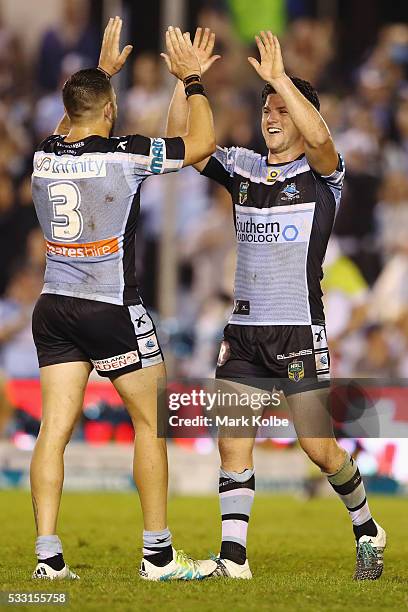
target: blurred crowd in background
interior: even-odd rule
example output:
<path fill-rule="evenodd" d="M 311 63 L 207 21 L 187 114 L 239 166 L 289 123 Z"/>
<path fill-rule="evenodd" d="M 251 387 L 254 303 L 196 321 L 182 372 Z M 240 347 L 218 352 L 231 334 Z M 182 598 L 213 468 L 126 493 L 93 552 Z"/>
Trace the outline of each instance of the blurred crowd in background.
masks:
<path fill-rule="evenodd" d="M 408 376 L 408 24 L 396 23 L 381 26 L 375 44 L 354 59 L 353 69 L 345 71 L 339 60 L 336 24 L 330 20 L 303 17 L 289 20 L 280 36 L 287 73 L 310 80 L 319 92 L 322 113 L 347 164 L 343 198 L 325 260 L 323 287 L 333 375 L 371 377 Z M 37 359 L 31 335 L 30 316 L 41 287 L 45 262 L 43 238 L 36 219 L 30 188 L 32 156 L 37 144 L 53 131 L 63 113 L 60 89 L 65 79 L 78 69 L 97 64 L 101 33 L 86 16 L 86 2 L 64 4 L 64 20 L 43 32 L 35 55 L 25 56 L 19 38 L 0 20 L 0 370 L 2 380 L 38 377 Z M 159 252 L 169 179 L 177 195 L 176 236 L 173 248 L 177 250 L 178 267 L 177 308 L 172 320 L 157 320 L 164 351 L 173 357 L 173 374 L 204 377 L 213 376 L 220 338 L 232 304 L 235 246 L 231 201 L 226 191 L 188 167 L 173 177 L 164 176 L 147 179 L 142 188 L 142 208 L 137 240 L 139 279 L 145 304 L 158 313 Z M 197 24 L 213 28 L 217 38 L 217 51 L 223 56 L 205 76 L 206 91 L 213 107 L 218 145 L 240 146 L 266 153 L 260 128 L 262 84 L 246 59 L 253 51 L 226 10 L 215 10 L 212 5 L 197 15 Z M 164 136 L 167 110 L 175 82 L 168 78 L 161 58 L 147 51 L 130 58 L 126 78 L 120 80 L 118 133 L 140 133 L 150 136 Z"/>

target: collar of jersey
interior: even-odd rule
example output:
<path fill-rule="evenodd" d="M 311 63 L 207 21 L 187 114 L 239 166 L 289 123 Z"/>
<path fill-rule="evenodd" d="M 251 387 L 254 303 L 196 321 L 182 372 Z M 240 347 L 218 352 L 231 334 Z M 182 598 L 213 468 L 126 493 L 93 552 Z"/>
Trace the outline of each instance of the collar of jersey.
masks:
<path fill-rule="evenodd" d="M 296 158 L 287 162 L 275 163 L 269 163 L 267 160 L 267 156 L 264 156 L 264 158 L 266 166 L 271 167 L 284 166 L 299 160 L 303 158 L 305 154 L 306 153 L 302 153 Z"/>

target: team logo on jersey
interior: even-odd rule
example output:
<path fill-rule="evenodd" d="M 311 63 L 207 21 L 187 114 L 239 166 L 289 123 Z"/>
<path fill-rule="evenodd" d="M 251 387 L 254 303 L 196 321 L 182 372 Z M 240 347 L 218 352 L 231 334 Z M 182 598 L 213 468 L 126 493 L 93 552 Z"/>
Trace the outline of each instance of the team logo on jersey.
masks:
<path fill-rule="evenodd" d="M 294 382 L 298 382 L 304 378 L 304 365 L 303 361 L 297 360 L 295 360 L 288 365 L 288 376 L 290 380 Z"/>
<path fill-rule="evenodd" d="M 278 176 L 281 174 L 281 170 L 278 170 L 274 168 L 268 168 L 266 181 L 270 184 L 274 184 L 277 180 Z"/>
<path fill-rule="evenodd" d="M 243 181 L 240 183 L 239 192 L 239 204 L 242 205 L 247 201 L 249 185 L 249 181 Z"/>
<path fill-rule="evenodd" d="M 283 201 L 289 201 L 300 198 L 300 193 L 297 189 L 295 183 L 292 183 L 288 185 L 281 191 L 280 199 Z"/>

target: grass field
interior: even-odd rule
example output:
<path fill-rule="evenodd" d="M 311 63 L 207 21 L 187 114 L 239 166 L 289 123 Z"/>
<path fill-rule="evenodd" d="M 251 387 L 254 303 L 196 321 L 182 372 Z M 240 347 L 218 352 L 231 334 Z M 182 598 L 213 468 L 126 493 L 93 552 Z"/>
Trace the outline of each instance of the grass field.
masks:
<path fill-rule="evenodd" d="M 391 498 L 375 498 L 370 501 L 376 517 L 387 530 L 389 544 L 385 556 L 385 570 L 382 580 L 371 583 L 354 583 L 351 579 L 354 567 L 354 545 L 347 514 L 339 501 L 334 498 L 313 500 L 308 502 L 287 497 L 258 495 L 255 501 L 249 534 L 249 556 L 254 578 L 251 582 L 216 579 L 195 583 L 151 583 L 139 580 L 137 573 L 140 554 L 141 517 L 136 494 L 120 493 L 66 493 L 63 498 L 59 534 L 63 541 L 66 560 L 81 576 L 81 582 L 37 583 L 28 579 L 35 562 L 33 552 L 34 534 L 29 493 L 19 491 L 1 491 L 0 496 L 0 591 L 63 591 L 70 594 L 70 602 L 62 608 L 72 610 L 163 611 L 170 612 L 195 610 L 199 612 L 255 610 L 293 611 L 382 610 L 408 610 L 408 500 Z M 175 545 L 193 556 L 202 557 L 218 551 L 218 502 L 215 498 L 175 498 L 170 501 L 169 520 Z M 50 606 L 18 606 L 22 609 L 50 610 Z"/>

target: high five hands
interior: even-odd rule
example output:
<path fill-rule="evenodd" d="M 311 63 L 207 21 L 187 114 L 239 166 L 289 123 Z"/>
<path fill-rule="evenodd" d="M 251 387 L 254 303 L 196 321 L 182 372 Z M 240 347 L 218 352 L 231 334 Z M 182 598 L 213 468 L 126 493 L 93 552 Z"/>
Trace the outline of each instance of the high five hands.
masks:
<path fill-rule="evenodd" d="M 98 66 L 101 69 L 110 76 L 112 76 L 120 71 L 124 65 L 133 48 L 132 45 L 126 45 L 121 53 L 119 47 L 120 35 L 122 27 L 122 19 L 118 16 L 114 18 L 110 18 L 104 32 Z"/>
<path fill-rule="evenodd" d="M 270 83 L 275 80 L 285 75 L 285 71 L 282 56 L 280 45 L 277 37 L 272 34 L 271 31 L 261 31 L 259 36 L 255 36 L 256 43 L 260 54 L 260 63 L 254 57 L 248 57 L 249 62 L 263 80 Z"/>
<path fill-rule="evenodd" d="M 193 43 L 191 43 L 189 32 L 182 34 L 179 28 L 169 27 L 166 33 L 166 40 L 167 54 L 163 53 L 161 55 L 164 59 L 170 72 L 179 78 L 184 78 L 190 74 L 195 73 L 201 75 L 205 73 L 221 56 L 213 54 L 215 42 L 215 34 L 208 28 L 197 28 Z M 183 55 L 183 62 L 189 61 L 189 73 L 186 67 L 181 67 L 180 62 Z M 186 73 L 184 77 L 177 76 L 181 68 L 182 73 Z M 199 69 L 197 71 L 197 64 Z"/>
<path fill-rule="evenodd" d="M 213 55 L 213 52 L 215 44 L 215 33 L 208 28 L 204 28 L 198 27 L 196 31 L 193 43 L 193 48 L 199 61 L 201 69 L 201 73 L 204 74 L 214 63 L 216 61 L 222 57 L 219 55 Z"/>
<path fill-rule="evenodd" d="M 192 74 L 201 75 L 201 69 L 200 64 L 191 42 L 189 33 L 182 33 L 179 27 L 169 26 L 165 36 L 167 53 L 161 53 L 171 74 L 182 80 Z"/>

